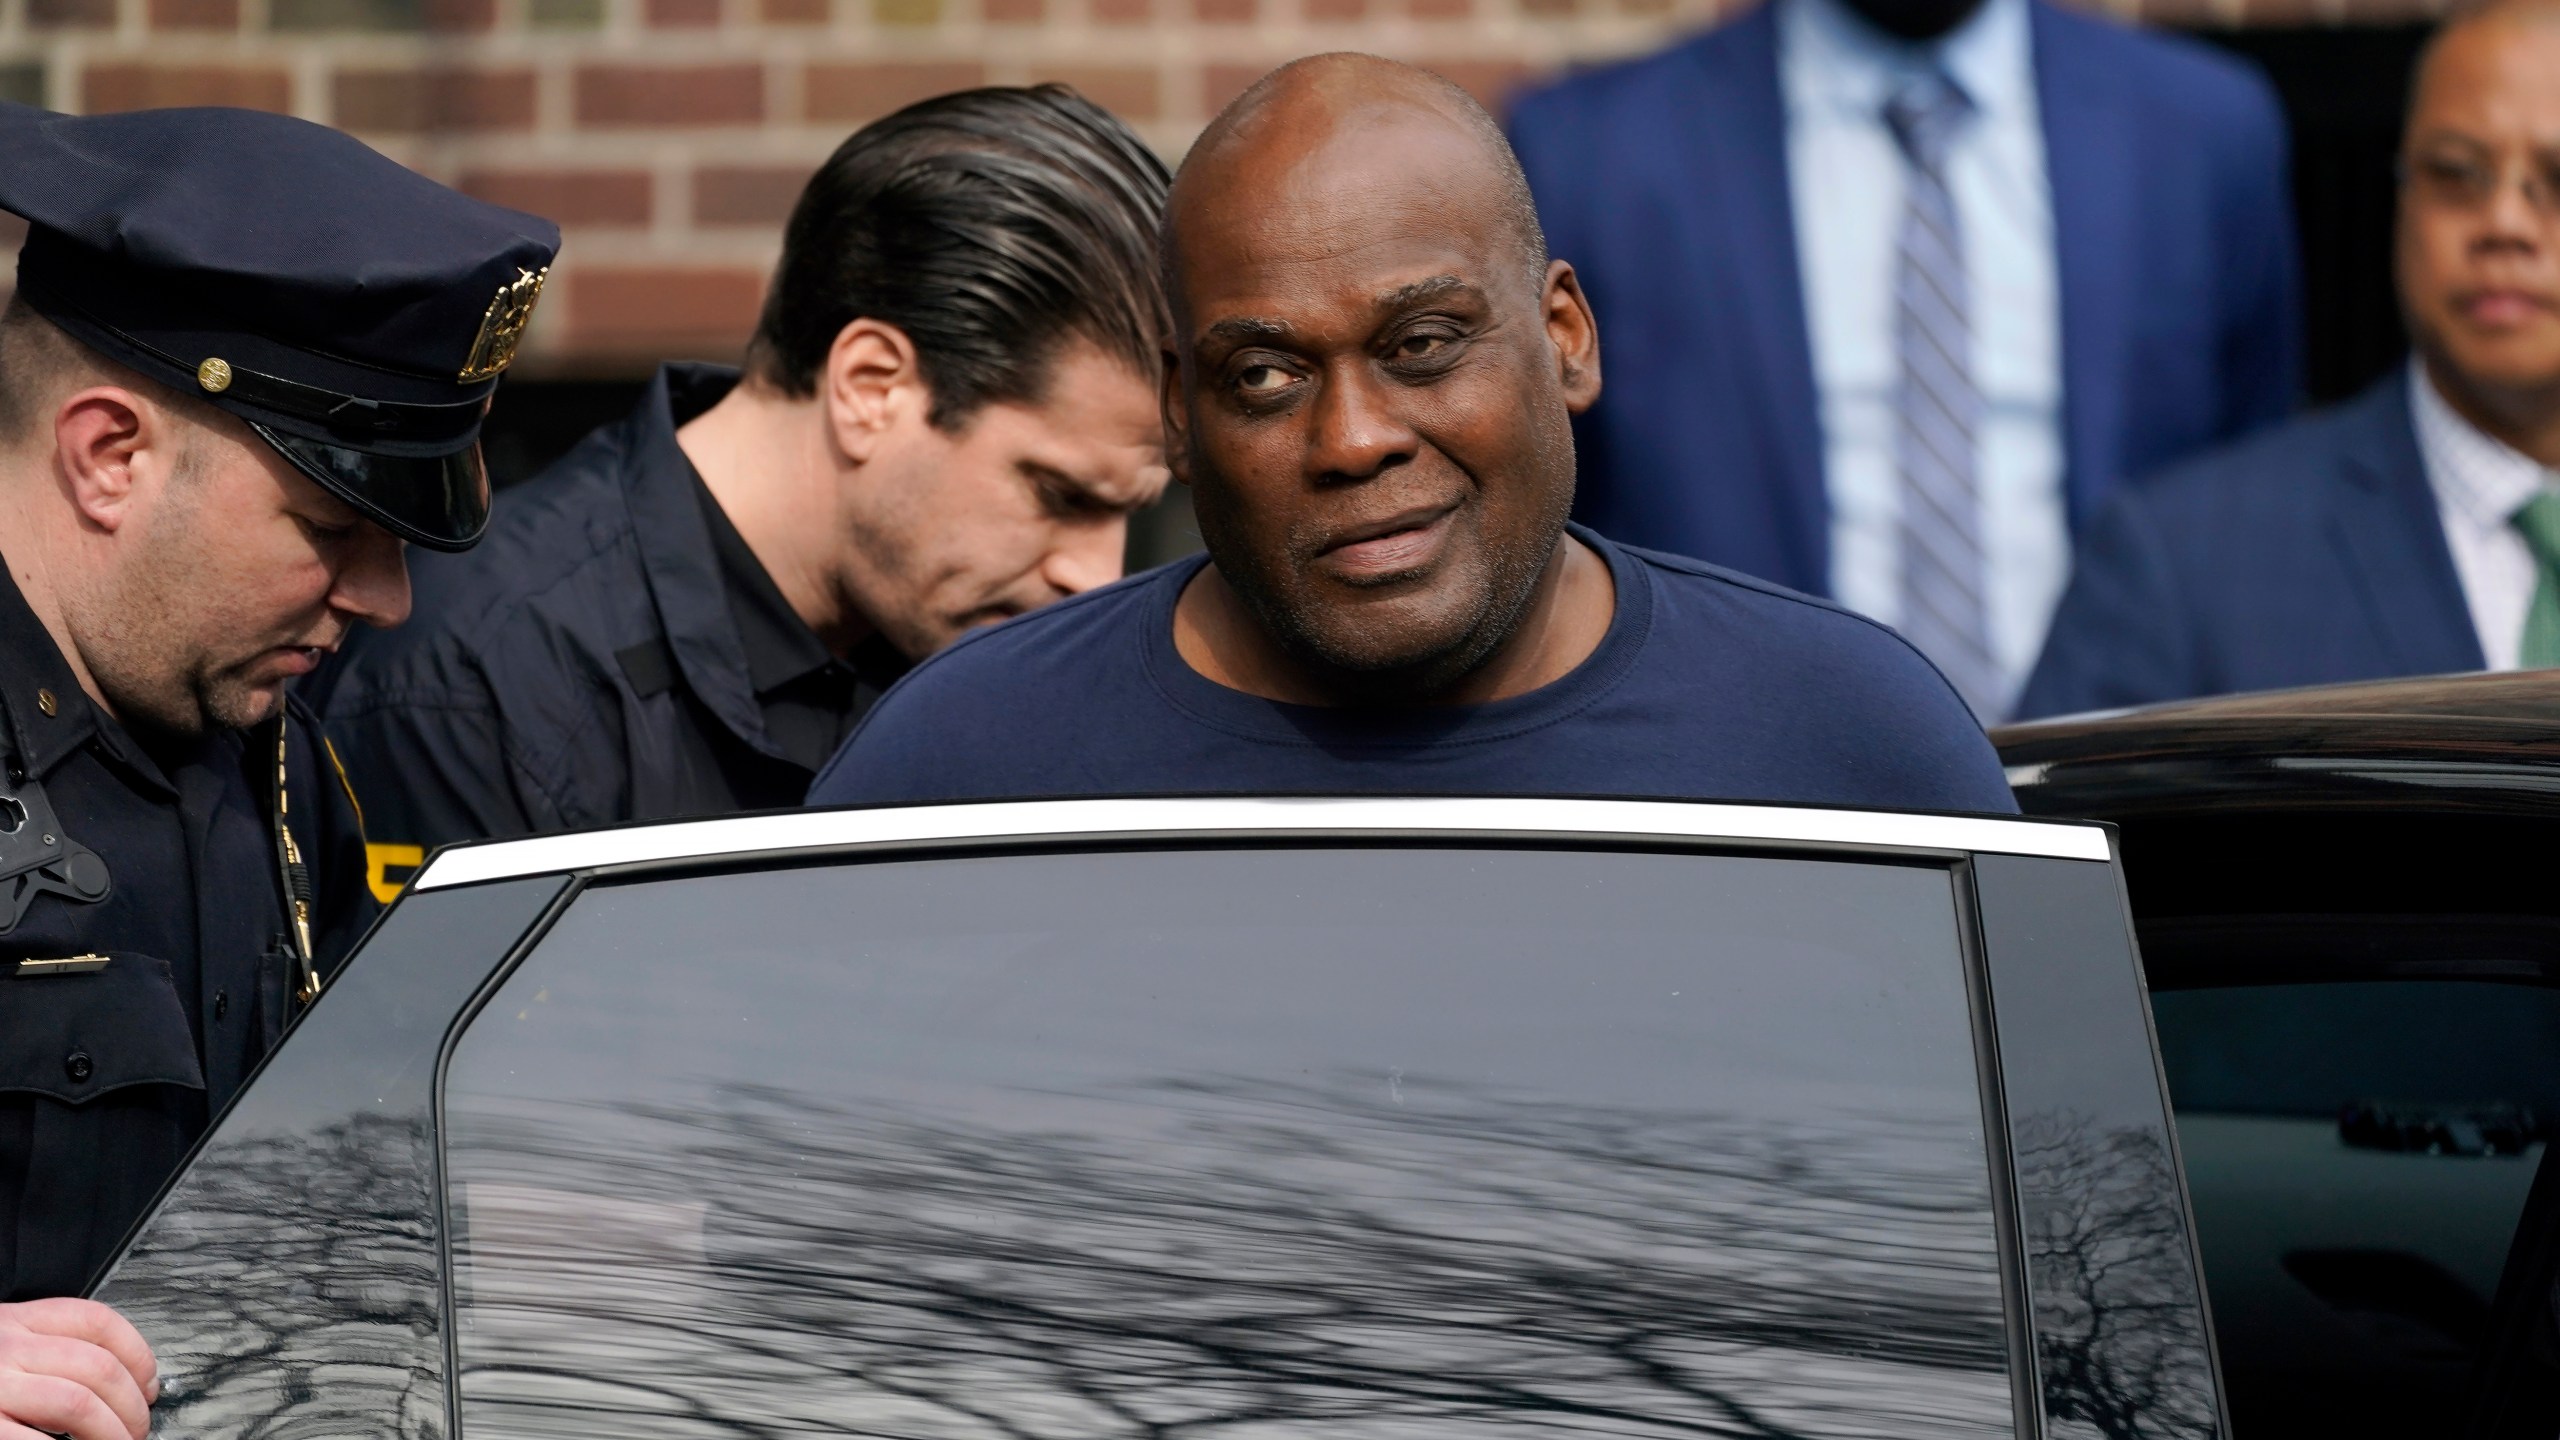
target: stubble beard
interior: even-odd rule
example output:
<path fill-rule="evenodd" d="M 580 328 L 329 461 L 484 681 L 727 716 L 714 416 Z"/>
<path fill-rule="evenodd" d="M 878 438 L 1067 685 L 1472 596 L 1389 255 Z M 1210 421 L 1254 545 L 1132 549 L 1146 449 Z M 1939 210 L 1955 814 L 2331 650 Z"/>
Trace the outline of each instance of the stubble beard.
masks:
<path fill-rule="evenodd" d="M 114 714 L 128 729 L 168 740 L 194 740 L 216 730 L 246 730 L 272 717 L 282 701 L 277 687 L 260 685 L 202 655 L 187 656 L 176 647 L 147 645 L 126 636 L 107 634 L 94 646 L 84 646 L 84 660 Z"/>
<path fill-rule="evenodd" d="M 1293 544 L 1275 563 L 1266 563 L 1245 541 L 1227 508 L 1212 498 L 1222 491 L 1215 470 L 1194 460 L 1207 484 L 1196 491 L 1199 531 L 1223 578 L 1265 634 L 1287 656 L 1345 704 L 1369 706 L 1423 705 L 1444 696 L 1486 663 L 1517 633 L 1562 536 L 1571 494 L 1524 540 L 1510 542 L 1479 536 L 1479 580 L 1469 584 L 1454 625 L 1434 625 L 1445 632 L 1436 642 L 1418 637 L 1392 619 L 1345 617 L 1329 611 L 1298 578 L 1314 558 Z"/>
<path fill-rule="evenodd" d="M 244 730 L 272 717 L 283 702 L 279 688 L 257 685 L 240 672 L 250 661 L 222 661 L 201 637 L 232 633 L 206 620 L 210 589 L 185 537 L 192 517 L 186 506 L 154 516 L 151 532 L 115 580 L 65 606 L 83 662 L 121 724 L 149 736 L 180 741 L 197 739 L 214 730 Z"/>

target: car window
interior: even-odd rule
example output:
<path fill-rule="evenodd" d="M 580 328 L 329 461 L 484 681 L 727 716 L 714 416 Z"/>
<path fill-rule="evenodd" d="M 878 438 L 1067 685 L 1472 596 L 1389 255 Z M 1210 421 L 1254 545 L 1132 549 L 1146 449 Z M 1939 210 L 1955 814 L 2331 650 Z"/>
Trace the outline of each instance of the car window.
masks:
<path fill-rule="evenodd" d="M 1993 1005 L 1999 1018 L 1996 1039 L 2029 1283 L 2045 1430 L 2050 1440 L 2212 1440 L 2226 1429 L 2207 1336 L 2201 1283 L 2138 962 L 2125 926 L 2119 877 L 2108 867 L 2018 856 L 1982 855 L 1972 862 Z"/>
<path fill-rule="evenodd" d="M 2549 1440 L 2560 1433 L 2560 1165 L 2547 1147 L 2520 1219 L 2472 1375 L 2465 1440 Z"/>
<path fill-rule="evenodd" d="M 2560 992 L 2532 985 L 2461 979 L 2379 979 L 2158 990 L 2153 1002 L 2239 1434 L 2425 1433 L 2456 1414 L 2551 1120 L 2560 1116 Z"/>
<path fill-rule="evenodd" d="M 1912 865 L 1581 850 L 1322 847 L 1070 853 L 856 863 L 595 887 L 575 902 L 458 1039 L 441 1092 L 464 1436 L 1276 1436 L 1313 1430 L 1405 1440 L 1486 1433 L 2005 1436 L 2014 1421 L 1972 1021 L 1950 873 Z"/>
<path fill-rule="evenodd" d="M 381 921 L 210 1134 L 94 1293 L 129 1318 L 153 1347 L 160 1369 L 154 1434 L 210 1440 L 286 1435 L 441 1435 L 447 1416 L 447 1354 L 433 1178 L 432 1077 L 451 1022 L 569 883 L 544 876 L 407 896 Z"/>

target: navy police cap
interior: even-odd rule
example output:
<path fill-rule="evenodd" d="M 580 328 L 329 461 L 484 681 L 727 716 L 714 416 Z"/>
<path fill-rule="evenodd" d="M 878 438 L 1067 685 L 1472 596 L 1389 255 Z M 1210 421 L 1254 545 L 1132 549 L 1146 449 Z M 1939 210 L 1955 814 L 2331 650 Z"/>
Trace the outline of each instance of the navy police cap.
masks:
<path fill-rule="evenodd" d="M 187 108 L 77 117 L 0 102 L 0 207 L 30 222 L 18 265 L 18 292 L 34 310 L 100 355 L 240 417 L 297 469 L 397 535 L 433 548 L 457 551 L 476 542 L 489 516 L 489 489 L 477 442 L 488 399 L 514 353 L 560 239 L 551 222 L 468 198 L 415 173 L 338 131 L 289 117 L 229 108 Z"/>

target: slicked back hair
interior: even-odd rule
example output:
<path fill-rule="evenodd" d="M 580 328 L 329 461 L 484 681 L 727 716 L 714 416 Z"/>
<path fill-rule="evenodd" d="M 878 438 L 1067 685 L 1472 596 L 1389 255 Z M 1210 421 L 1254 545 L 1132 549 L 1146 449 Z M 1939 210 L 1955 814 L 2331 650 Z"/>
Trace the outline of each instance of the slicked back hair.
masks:
<path fill-rule="evenodd" d="M 1169 179 L 1163 164 L 1124 124 L 1065 85 L 980 88 L 925 100 L 865 127 L 838 148 L 803 191 L 786 228 L 782 257 L 747 355 L 749 373 L 793 396 L 811 397 L 836 336 L 857 317 L 894 325 L 913 340 L 932 399 L 931 422 L 955 432 L 988 403 L 1038 401 L 1060 347 L 1082 337 L 1152 381 L 1171 325 L 1154 253 Z"/>

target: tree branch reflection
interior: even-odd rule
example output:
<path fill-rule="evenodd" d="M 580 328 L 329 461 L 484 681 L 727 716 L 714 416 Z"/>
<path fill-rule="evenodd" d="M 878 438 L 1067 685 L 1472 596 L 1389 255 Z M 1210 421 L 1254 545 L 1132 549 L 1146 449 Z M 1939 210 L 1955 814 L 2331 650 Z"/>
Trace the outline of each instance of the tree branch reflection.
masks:
<path fill-rule="evenodd" d="M 2099 1129 L 2087 1116 L 2053 1112 L 2020 1121 L 2016 1151 L 2046 1411 L 2056 1437 L 2097 1436 L 2112 1440 L 2200 1440 L 2218 1432 L 2196 1286 L 2174 1166 L 2158 1133 L 2150 1128 Z"/>
<path fill-rule="evenodd" d="M 781 1091 L 727 1091 L 704 1109 L 448 1101 L 449 1151 L 465 1215 L 456 1239 L 466 1428 L 474 1439 L 597 1434 L 654 1437 L 876 1436 L 1247 1440 L 1308 1427 L 1383 1440 L 1499 1429 L 1629 1436 L 1944 1436 L 2006 1434 L 2011 1425 L 1986 1180 L 1969 1118 L 1873 1117 L 1815 1126 L 1521 1102 L 1446 1085 L 1381 1087 L 1373 1077 L 1322 1086 L 1185 1085 L 1052 1106 L 989 1107 L 1004 1123 L 823 1103 Z"/>
<path fill-rule="evenodd" d="M 126 1313 L 158 1351 L 164 1383 L 154 1433 L 203 1440 L 221 1437 L 297 1440 L 363 1435 L 440 1440 L 445 1430 L 444 1358 L 435 1227 L 431 1210 L 432 1144 L 423 1121 L 359 1115 L 313 1133 L 259 1136 L 220 1142 L 191 1167 L 146 1235 L 99 1290 L 99 1297 Z"/>

